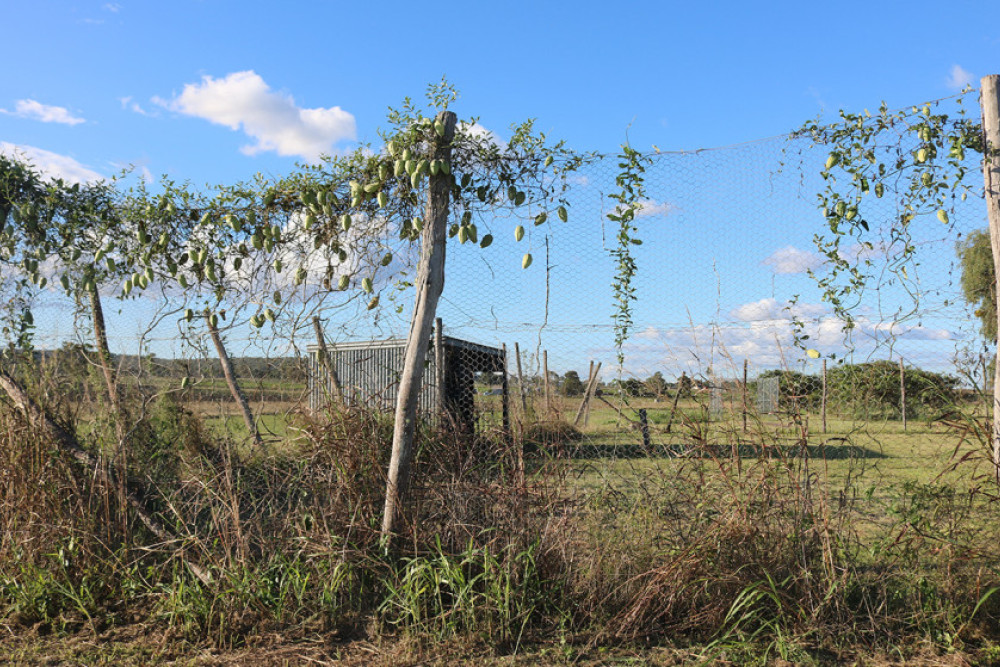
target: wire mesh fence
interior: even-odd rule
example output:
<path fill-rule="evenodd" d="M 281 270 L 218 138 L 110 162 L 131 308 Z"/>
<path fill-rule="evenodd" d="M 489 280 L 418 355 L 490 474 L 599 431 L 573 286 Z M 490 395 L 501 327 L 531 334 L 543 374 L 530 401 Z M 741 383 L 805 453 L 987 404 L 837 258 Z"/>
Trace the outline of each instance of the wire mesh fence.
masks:
<path fill-rule="evenodd" d="M 436 341 L 430 341 L 421 404 L 424 414 L 470 432 L 495 429 L 539 451 L 554 447 L 566 455 L 603 452 L 612 457 L 659 451 L 676 453 L 693 444 L 732 445 L 755 424 L 771 430 L 779 440 L 817 445 L 874 424 L 906 424 L 935 417 L 957 402 L 989 409 L 983 398 L 990 350 L 962 293 L 956 243 L 986 224 L 980 189 L 952 202 L 947 225 L 926 214 L 899 232 L 903 182 L 861 208 L 869 233 L 839 250 L 865 274 L 864 289 L 855 296 L 853 326 L 847 330 L 818 287 L 829 262 L 817 248 L 829 226 L 817 201 L 828 149 L 808 136 L 788 135 L 720 149 L 649 153 L 635 219 L 641 244 L 629 247 L 636 266 L 630 326 L 619 349 L 615 299 L 617 226 L 612 218 L 620 157 L 596 156 L 575 173 L 567 199 L 570 220 L 536 223 L 541 209 L 517 216 L 502 208 L 476 220 L 479 232 L 495 239 L 488 248 L 451 238 Z M 356 282 L 360 270 L 294 281 L 277 267 L 281 255 L 261 255 L 262 274 L 247 283 L 244 301 L 219 311 L 218 328 L 254 417 L 268 438 L 284 439 L 298 413 L 316 413 L 340 401 L 389 411 L 395 400 L 413 298 L 412 275 L 417 257 L 408 241 L 378 238 L 379 251 L 390 250 L 372 287 L 379 300 L 330 285 L 343 275 Z M 121 385 L 147 400 L 169 394 L 238 438 L 246 435 L 204 317 L 196 316 L 203 295 L 171 287 L 155 288 L 125 300 L 116 286 L 102 286 L 110 346 Z M 88 303 L 76 304 L 50 286 L 32 295 L 35 353 L 45 371 L 73 378 L 72 397 L 84 411 L 101 401 Z M 265 302 L 279 305 L 264 328 L 251 325 Z M 895 149 L 911 151 L 916 140 L 900 134 Z M 360 252 L 346 264 L 380 263 Z M 522 269 L 525 251 L 534 261 Z M 291 221 L 281 234 L 296 233 Z"/>

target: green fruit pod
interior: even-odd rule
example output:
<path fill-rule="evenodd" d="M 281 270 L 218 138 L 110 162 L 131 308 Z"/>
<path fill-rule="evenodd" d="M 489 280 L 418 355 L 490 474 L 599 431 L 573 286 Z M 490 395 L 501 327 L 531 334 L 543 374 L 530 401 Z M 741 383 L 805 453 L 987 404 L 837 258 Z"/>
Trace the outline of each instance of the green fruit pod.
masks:
<path fill-rule="evenodd" d="M 272 309 L 268 308 L 264 310 L 263 315 L 266 320 L 273 323 L 276 319 L 275 314 Z"/>
<path fill-rule="evenodd" d="M 829 154 L 825 164 L 825 169 L 829 170 L 838 164 L 840 160 L 839 154 L 834 152 Z"/>
<path fill-rule="evenodd" d="M 82 255 L 82 251 L 78 248 L 74 248 L 71 254 L 71 257 L 72 261 L 77 261 L 80 257 Z"/>
<path fill-rule="evenodd" d="M 243 261 L 241 257 L 236 257 L 233 261 L 233 269 L 238 272 L 241 268 Z"/>
<path fill-rule="evenodd" d="M 207 265 L 205 275 L 208 280 L 213 283 L 217 281 L 217 275 L 215 270 L 214 265 Z"/>
<path fill-rule="evenodd" d="M 364 192 L 369 195 L 374 194 L 381 189 L 381 183 L 377 182 L 373 182 L 368 184 L 364 186 Z"/>
<path fill-rule="evenodd" d="M 401 178 L 406 171 L 406 162 L 400 159 L 397 159 L 394 164 L 394 176 L 397 178 Z"/>
<path fill-rule="evenodd" d="M 264 238 L 263 234 L 259 230 L 253 234 L 252 239 L 251 239 L 253 247 L 257 250 L 262 250 L 264 243 Z"/>
<path fill-rule="evenodd" d="M 185 289 L 190 285 L 185 274 L 180 274 L 178 278 L 178 282 L 181 287 Z"/>
<path fill-rule="evenodd" d="M 418 171 L 414 171 L 411 175 L 410 184 L 411 182 L 411 187 L 415 189 L 419 186 L 421 178 L 421 173 Z"/>
<path fill-rule="evenodd" d="M 350 230 L 352 223 L 351 215 L 344 213 L 341 218 L 341 224 L 342 228 L 345 232 Z"/>
<path fill-rule="evenodd" d="M 304 222 L 304 227 L 307 231 L 312 228 L 316 221 L 316 216 L 311 212 L 306 215 Z"/>
<path fill-rule="evenodd" d="M 265 195 L 263 199 L 263 206 L 266 208 L 270 208 L 274 203 L 276 198 L 276 194 L 274 190 L 269 190 Z"/>
<path fill-rule="evenodd" d="M 471 224 L 472 218 L 472 213 L 469 211 L 465 211 L 462 216 L 461 220 L 461 224 L 466 225 Z"/>
<path fill-rule="evenodd" d="M 101 261 L 104 257 L 106 252 L 104 249 L 100 249 L 95 253 L 94 258 L 95 263 Z"/>
<path fill-rule="evenodd" d="M 379 178 L 380 181 L 384 181 L 388 178 L 389 172 L 389 168 L 387 164 L 381 163 L 378 168 Z"/>
<path fill-rule="evenodd" d="M 418 217 L 414 217 L 411 221 L 412 226 L 417 232 L 421 232 L 423 228 L 423 222 L 422 218 Z"/>
<path fill-rule="evenodd" d="M 227 214 L 227 221 L 229 225 L 234 232 L 240 232 L 242 229 L 242 223 L 238 217 L 232 214 Z"/>
<path fill-rule="evenodd" d="M 508 187 L 507 193 L 509 201 L 514 201 L 516 197 L 518 192 L 515 186 L 512 185 Z"/>
<path fill-rule="evenodd" d="M 282 302 L 282 295 L 280 291 L 275 291 L 272 296 L 273 301 L 276 305 L 280 305 Z"/>
<path fill-rule="evenodd" d="M 187 308 L 185 311 L 184 317 L 187 322 L 189 322 L 193 321 L 194 316 L 194 312 L 191 308 Z"/>
<path fill-rule="evenodd" d="M 372 293 L 373 289 L 372 279 L 367 277 L 362 280 L 362 290 L 367 293 Z"/>
<path fill-rule="evenodd" d="M 377 197 L 377 201 L 380 208 L 385 208 L 388 203 L 388 198 L 386 192 L 379 192 Z"/>
<path fill-rule="evenodd" d="M 446 175 L 451 175 L 451 165 L 449 161 L 445 160 L 439 160 L 439 167 L 441 172 Z"/>
<path fill-rule="evenodd" d="M 60 278 L 60 283 L 64 290 L 69 290 L 70 283 L 69 278 L 65 273 Z"/>
<path fill-rule="evenodd" d="M 283 266 L 283 262 L 279 259 L 275 259 L 273 262 L 273 266 L 274 270 L 278 273 L 281 273 Z"/>
<path fill-rule="evenodd" d="M 211 328 L 215 330 L 218 326 L 218 321 L 219 321 L 217 313 L 212 313 L 209 319 Z"/>
<path fill-rule="evenodd" d="M 932 184 L 933 178 L 930 172 L 924 172 L 921 176 L 921 181 L 924 186 L 928 187 Z"/>
<path fill-rule="evenodd" d="M 380 262 L 382 267 L 388 266 L 392 261 L 393 257 L 394 256 L 390 253 L 385 254 Z"/>
<path fill-rule="evenodd" d="M 515 206 L 519 206 L 523 205 L 526 199 L 526 195 L 523 191 L 518 191 L 515 196 L 514 201 Z"/>
<path fill-rule="evenodd" d="M 531 253 L 527 253 L 523 256 L 522 263 L 522 269 L 527 269 L 531 264 L 533 260 Z"/>
<path fill-rule="evenodd" d="M 846 213 L 845 218 L 849 221 L 853 220 L 857 215 L 857 208 L 853 207 L 848 208 Z"/>
<path fill-rule="evenodd" d="M 211 212 L 206 212 L 199 218 L 199 225 L 203 226 L 207 226 L 211 221 Z"/>
<path fill-rule="evenodd" d="M 947 211 L 943 209 L 939 209 L 937 212 L 937 216 L 938 220 L 944 224 L 949 224 L 949 217 Z"/>
<path fill-rule="evenodd" d="M 186 389 L 189 387 L 190 383 L 190 379 L 187 375 L 182 379 L 181 386 L 181 390 Z"/>
<path fill-rule="evenodd" d="M 380 299 L 379 295 L 375 295 L 369 302 L 367 306 L 367 310 L 372 310 L 378 306 Z"/>
<path fill-rule="evenodd" d="M 478 243 L 478 231 L 474 223 L 467 226 L 467 230 L 468 239 L 473 243 Z"/>
<path fill-rule="evenodd" d="M 467 241 L 469 236 L 468 233 L 468 226 L 463 226 L 459 228 L 457 236 L 460 243 L 463 244 Z"/>
<path fill-rule="evenodd" d="M 536 216 L 534 220 L 534 223 L 536 226 L 545 223 L 547 220 L 547 212 L 543 211 Z"/>
<path fill-rule="evenodd" d="M 552 155 L 547 155 L 544 161 L 544 167 L 548 167 L 552 165 L 554 159 Z"/>
<path fill-rule="evenodd" d="M 480 247 L 485 248 L 489 247 L 493 241 L 493 237 L 491 234 L 487 234 L 482 237 L 480 243 Z"/>
<path fill-rule="evenodd" d="M 270 237 L 264 239 L 264 250 L 267 252 L 272 252 L 274 249 L 274 239 Z"/>
<path fill-rule="evenodd" d="M 559 206 L 557 210 L 557 215 L 562 222 L 568 222 L 568 214 L 567 210 L 565 206 Z"/>
<path fill-rule="evenodd" d="M 435 131 L 439 137 L 443 137 L 445 133 L 445 124 L 439 120 L 435 120 L 434 127 Z"/>
<path fill-rule="evenodd" d="M 394 140 L 390 140 L 387 144 L 387 151 L 391 156 L 395 156 L 397 152 L 397 145 Z"/>
<path fill-rule="evenodd" d="M 295 282 L 296 286 L 301 285 L 305 280 L 307 276 L 307 271 L 304 267 L 300 267 L 297 271 L 295 277 Z"/>
<path fill-rule="evenodd" d="M 404 162 L 408 161 L 412 159 L 412 152 L 410 148 L 405 148 L 402 153 L 402 154 L 401 158 L 405 161 Z"/>
<path fill-rule="evenodd" d="M 106 267 L 109 272 L 114 272 L 116 269 L 116 265 L 115 260 L 111 257 L 106 257 Z"/>
<path fill-rule="evenodd" d="M 423 159 L 418 162 L 417 169 L 418 173 L 425 174 L 429 173 L 430 169 L 430 161 L 426 159 Z"/>
<path fill-rule="evenodd" d="M 38 285 L 39 289 L 44 289 L 47 284 L 47 279 L 45 276 L 41 276 L 38 281 Z M 29 310 L 28 315 L 30 315 L 30 311 Z"/>
<path fill-rule="evenodd" d="M 342 291 L 347 289 L 349 286 L 350 280 L 348 275 L 342 275 L 338 281 L 338 289 Z"/>
<path fill-rule="evenodd" d="M 515 241 L 520 242 L 523 238 L 525 233 L 525 229 L 522 225 L 518 225 L 514 231 Z"/>
<path fill-rule="evenodd" d="M 148 266 L 145 270 L 144 275 L 148 282 L 149 281 L 153 281 L 154 277 L 154 273 L 152 268 Z"/>
<path fill-rule="evenodd" d="M 440 161 L 436 159 L 430 162 L 429 170 L 431 175 L 437 175 L 440 170 Z"/>
<path fill-rule="evenodd" d="M 925 162 L 928 156 L 928 151 L 924 148 L 920 148 L 916 154 L 916 162 L 921 163 Z"/>
<path fill-rule="evenodd" d="M 884 185 L 881 183 L 876 183 L 874 190 L 876 197 L 881 198 L 884 193 Z"/>
<path fill-rule="evenodd" d="M 147 233 L 144 228 L 140 228 L 138 232 L 138 240 L 140 244 L 145 245 L 149 243 L 149 238 Z"/>
<path fill-rule="evenodd" d="M 249 323 L 255 328 L 261 328 L 264 322 L 263 318 L 255 314 L 250 317 Z"/>
<path fill-rule="evenodd" d="M 838 201 L 835 207 L 835 212 L 837 216 L 842 217 L 846 214 L 847 207 L 845 201 Z"/>

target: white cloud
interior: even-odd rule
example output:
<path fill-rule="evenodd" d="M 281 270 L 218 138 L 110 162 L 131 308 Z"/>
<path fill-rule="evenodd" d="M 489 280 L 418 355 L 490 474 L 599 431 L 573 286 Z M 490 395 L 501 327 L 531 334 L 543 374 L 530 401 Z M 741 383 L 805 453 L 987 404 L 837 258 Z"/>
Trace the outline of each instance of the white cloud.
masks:
<path fill-rule="evenodd" d="M 103 176 L 83 165 L 71 157 L 27 145 L 17 145 L 6 142 L 0 142 L 0 153 L 28 162 L 41 174 L 49 178 L 61 178 L 68 183 L 72 184 L 103 180 Z"/>
<path fill-rule="evenodd" d="M 0 111 L 5 114 L 47 123 L 55 123 L 71 125 L 75 125 L 86 122 L 83 118 L 75 116 L 64 107 L 46 105 L 31 99 L 23 99 L 15 102 L 15 109 L 11 111 L 4 109 Z"/>
<path fill-rule="evenodd" d="M 481 138 L 501 149 L 505 148 L 505 141 L 500 138 L 496 133 L 478 123 L 469 124 L 465 122 L 461 122 L 458 128 L 458 132 L 474 138 Z"/>
<path fill-rule="evenodd" d="M 304 109 L 298 107 L 290 96 L 272 91 L 265 81 L 252 70 L 232 73 L 220 79 L 204 76 L 201 83 L 185 85 L 181 94 L 169 101 L 154 97 L 154 102 L 178 112 L 244 132 L 256 142 L 241 148 L 249 156 L 264 151 L 273 151 L 283 156 L 298 156 L 311 161 L 317 160 L 323 154 L 332 154 L 335 143 L 356 139 L 356 124 L 353 115 L 338 107 Z"/>
<path fill-rule="evenodd" d="M 762 264 L 770 266 L 775 274 L 788 274 L 801 273 L 818 268 L 825 262 L 824 258 L 816 252 L 801 250 L 791 245 L 777 250 L 761 262 Z"/>
<path fill-rule="evenodd" d="M 799 303 L 794 305 L 788 302 L 779 302 L 773 298 L 765 298 L 758 301 L 741 305 L 731 311 L 730 315 L 734 320 L 745 322 L 779 321 L 788 324 L 793 315 L 802 318 L 816 318 L 828 312 L 828 308 L 820 304 Z"/>
<path fill-rule="evenodd" d="M 671 213 L 675 210 L 674 206 L 666 202 L 658 202 L 647 199 L 638 201 L 639 209 L 634 217 L 639 218 L 657 216 L 665 216 Z"/>
<path fill-rule="evenodd" d="M 119 100 L 123 109 L 127 109 L 138 114 L 146 116 L 155 116 L 158 114 L 154 114 L 147 111 L 136 102 L 135 102 L 131 96 L 120 97 Z"/>
<path fill-rule="evenodd" d="M 106 3 L 101 7 L 105 10 L 112 13 L 117 13 L 120 11 L 121 7 L 118 3 Z"/>
<path fill-rule="evenodd" d="M 950 73 L 946 80 L 947 87 L 956 90 L 961 90 L 973 84 L 974 78 L 973 74 L 956 64 L 951 67 Z"/>

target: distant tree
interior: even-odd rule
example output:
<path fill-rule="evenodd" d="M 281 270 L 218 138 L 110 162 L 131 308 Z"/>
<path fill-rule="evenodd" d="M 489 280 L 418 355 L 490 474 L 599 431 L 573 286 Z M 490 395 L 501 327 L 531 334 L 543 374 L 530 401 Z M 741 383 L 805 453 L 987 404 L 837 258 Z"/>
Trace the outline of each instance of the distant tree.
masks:
<path fill-rule="evenodd" d="M 578 373 L 574 370 L 568 370 L 562 380 L 561 392 L 564 396 L 577 396 L 583 393 L 584 387 Z"/>
<path fill-rule="evenodd" d="M 645 381 L 645 388 L 647 393 L 658 398 L 662 397 L 667 391 L 667 384 L 661 372 L 657 371 Z"/>
<path fill-rule="evenodd" d="M 884 360 L 873 362 L 841 366 L 831 369 L 828 375 L 828 384 L 830 395 L 851 413 L 859 417 L 897 418 L 900 414 L 900 380 L 898 363 Z M 914 417 L 928 416 L 954 403 L 959 380 L 951 376 L 910 367 L 905 369 L 904 378 L 907 414 Z"/>
<path fill-rule="evenodd" d="M 997 305 L 996 283 L 990 238 L 988 228 L 969 233 L 963 240 L 958 242 L 957 251 L 962 267 L 961 285 L 966 301 L 975 308 L 975 314 L 981 323 L 980 329 L 984 337 L 991 342 L 997 342 L 997 318 L 996 311 Z"/>

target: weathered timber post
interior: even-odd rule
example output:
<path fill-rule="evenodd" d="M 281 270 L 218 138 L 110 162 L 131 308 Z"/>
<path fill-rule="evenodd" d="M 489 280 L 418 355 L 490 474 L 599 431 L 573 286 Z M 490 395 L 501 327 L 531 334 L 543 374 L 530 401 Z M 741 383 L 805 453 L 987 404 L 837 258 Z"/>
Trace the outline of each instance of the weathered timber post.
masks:
<path fill-rule="evenodd" d="M 320 363 L 326 371 L 328 380 L 330 383 L 334 400 L 339 403 L 343 403 L 343 393 L 336 370 L 336 367 L 330 358 L 328 349 L 322 329 L 319 316 L 314 316 L 312 320 L 320 356 Z"/>
<path fill-rule="evenodd" d="M 430 175 L 418 272 L 415 283 L 416 299 L 410 328 L 404 352 L 404 359 L 396 404 L 392 448 L 387 480 L 382 526 L 382 538 L 384 543 L 396 530 L 402 517 L 402 508 L 408 489 L 419 394 L 422 384 L 425 361 L 438 302 L 444 286 L 448 212 L 450 196 L 450 176 L 442 171 Z M 430 158 L 451 163 L 451 143 L 455 135 L 456 116 L 453 112 L 441 111 L 435 119 L 444 125 L 444 133 L 434 139 Z"/>
<path fill-rule="evenodd" d="M 743 367 L 742 394 L 743 411 L 742 409 L 742 426 L 744 434 L 747 430 L 748 397 L 748 360 L 744 358 Z"/>
<path fill-rule="evenodd" d="M 903 359 L 899 358 L 899 365 L 900 397 L 900 403 L 902 427 L 905 434 L 907 427 L 906 396 L 905 383 L 905 372 Z"/>
<path fill-rule="evenodd" d="M 647 413 L 646 408 L 640 408 L 638 412 L 640 427 L 644 450 L 646 451 L 647 456 L 651 456 L 652 452 Z"/>
<path fill-rule="evenodd" d="M 589 407 L 590 400 L 596 389 L 598 375 L 603 362 L 598 362 L 595 368 L 592 361 L 592 368 L 591 376 L 585 389 L 584 396 L 579 408 L 574 422 L 574 426 L 578 426 L 586 411 Z"/>
<path fill-rule="evenodd" d="M 509 381 L 507 367 L 507 350 L 505 342 L 502 346 L 503 363 L 502 382 L 502 426 L 505 439 L 510 443 L 512 437 L 510 420 L 509 397 Z"/>
<path fill-rule="evenodd" d="M 822 365 L 822 376 L 821 399 L 821 409 L 822 431 L 825 435 L 827 432 L 827 394 L 828 390 L 827 377 L 827 360 L 824 358 Z"/>
<path fill-rule="evenodd" d="M 521 358 L 518 342 L 515 341 L 515 352 L 517 373 L 522 415 L 521 419 L 522 423 L 526 423 L 527 419 L 527 406 Z"/>
<path fill-rule="evenodd" d="M 115 455 L 119 452 L 124 445 L 127 432 L 125 417 L 118 390 L 115 371 L 112 366 L 112 359 L 107 338 L 106 327 L 101 298 L 96 285 L 92 282 L 88 292 L 90 302 L 96 349 L 105 382 L 107 394 L 118 440 Z"/>
<path fill-rule="evenodd" d="M 1000 282 L 1000 75 L 988 75 L 981 79 L 981 100 L 984 141 L 983 173 L 991 243 L 996 281 Z M 1000 363 L 995 363 L 993 390 L 993 417 L 992 450 L 997 480 L 1000 481 Z M 997 310 L 997 318 L 1000 325 L 1000 309 Z"/>
<path fill-rule="evenodd" d="M 235 401 L 241 412 L 244 422 L 255 445 L 259 448 L 263 448 L 263 442 L 248 402 L 243 392 L 226 349 L 219 333 L 218 328 L 213 319 L 213 314 L 206 310 L 205 317 L 210 336 L 216 349 L 226 382 Z"/>
<path fill-rule="evenodd" d="M 547 350 L 543 350 L 543 377 L 544 399 L 545 411 L 546 419 L 550 418 L 552 408 L 550 394 L 550 390 L 549 373 L 547 359 Z"/>

